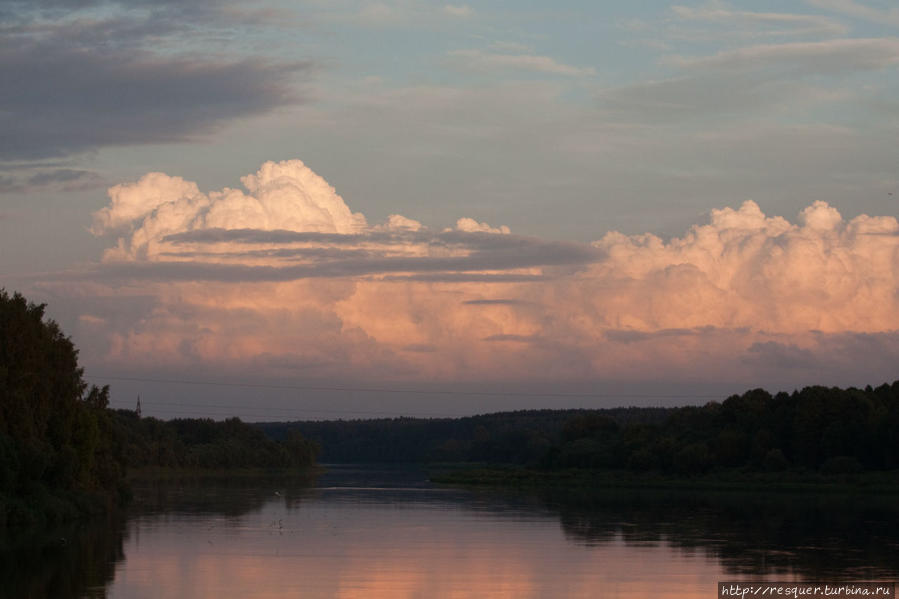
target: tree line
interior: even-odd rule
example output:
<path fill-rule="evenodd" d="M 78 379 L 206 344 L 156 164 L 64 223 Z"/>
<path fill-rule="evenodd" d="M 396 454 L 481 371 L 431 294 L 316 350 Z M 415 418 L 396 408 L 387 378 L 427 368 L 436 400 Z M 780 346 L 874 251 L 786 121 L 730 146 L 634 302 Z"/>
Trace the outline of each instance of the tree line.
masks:
<path fill-rule="evenodd" d="M 560 432 L 559 439 L 539 462 L 544 468 L 624 468 L 635 471 L 653 471 L 687 475 L 704 473 L 714 469 L 737 469 L 755 471 L 801 470 L 837 474 L 874 470 L 893 470 L 899 468 L 899 381 L 865 389 L 812 386 L 790 393 L 782 392 L 772 395 L 761 388 L 705 405 L 675 408 L 661 424 L 622 425 L 603 414 L 583 414 L 569 420 Z"/>
<path fill-rule="evenodd" d="M 306 468 L 314 465 L 319 449 L 318 443 L 307 440 L 296 430 L 288 430 L 283 439 L 277 441 L 267 436 L 262 430 L 235 417 L 221 421 L 194 418 L 165 421 L 149 417 L 139 417 L 133 410 L 117 410 L 115 414 L 116 433 L 122 441 L 122 452 L 125 463 L 132 468 L 217 469 L 271 469 Z"/>
<path fill-rule="evenodd" d="M 150 418 L 140 418 L 135 412 L 109 409 L 109 388 L 86 385 L 76 349 L 54 321 L 45 318 L 45 305 L 31 303 L 18 293 L 11 295 L 0 288 L 0 524 L 69 520 L 90 512 L 104 511 L 127 500 L 126 470 L 146 467 L 230 469 L 237 468 L 284 468 L 312 466 L 319 448 L 295 432 L 289 432 L 282 441 L 271 440 L 257 428 L 234 418 L 219 423 L 208 419 L 184 419 L 165 422 Z"/>
<path fill-rule="evenodd" d="M 525 464 L 539 461 L 552 446 L 566 422 L 586 412 L 574 409 L 555 410 L 543 409 L 504 412 L 457 418 L 394 418 L 256 423 L 258 427 L 274 439 L 284 439 L 290 430 L 297 430 L 304 436 L 319 443 L 322 449 L 320 461 L 335 463 L 354 463 L 496 462 Z M 658 423 L 666 418 L 669 410 L 664 408 L 614 408 L 598 412 L 624 424 Z"/>
<path fill-rule="evenodd" d="M 454 419 L 427 419 L 409 418 L 268 423 L 257 425 L 277 439 L 290 427 L 321 443 L 324 462 L 470 462 L 515 464 L 550 470 L 571 468 L 624 470 L 682 475 L 702 474 L 718 468 L 757 471 L 803 470 L 830 473 L 848 473 L 865 470 L 890 470 L 899 468 L 899 381 L 874 388 L 842 388 L 816 386 L 772 395 L 761 388 L 704 405 L 673 408 L 619 408 L 600 410 L 534 410 L 500 413 Z"/>

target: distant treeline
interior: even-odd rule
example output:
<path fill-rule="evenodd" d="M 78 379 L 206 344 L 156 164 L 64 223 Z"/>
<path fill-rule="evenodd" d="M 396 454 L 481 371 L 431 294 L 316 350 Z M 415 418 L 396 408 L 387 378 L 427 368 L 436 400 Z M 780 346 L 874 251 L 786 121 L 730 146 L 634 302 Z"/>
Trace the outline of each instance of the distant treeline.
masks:
<path fill-rule="evenodd" d="M 565 424 L 558 440 L 538 463 L 550 469 L 570 467 L 607 469 L 612 468 L 680 474 L 696 474 L 719 468 L 774 471 L 793 469 L 837 474 L 869 470 L 890 470 L 899 468 L 899 381 L 872 389 L 809 387 L 790 393 L 781 392 L 773 396 L 760 388 L 699 407 L 674 408 L 662 424 L 623 425 L 602 414 L 581 414 Z"/>
<path fill-rule="evenodd" d="M 524 464 L 539 462 L 560 438 L 561 431 L 567 423 L 583 414 L 601 414 L 623 425 L 659 424 L 667 418 L 670 408 L 614 408 L 605 410 L 587 411 L 574 409 L 556 410 L 525 410 L 456 418 L 403 418 L 359 420 L 276 422 L 255 424 L 274 439 L 285 439 L 289 430 L 297 430 L 306 437 L 319 443 L 322 449 L 320 461 L 336 463 L 362 463 L 487 462 Z"/>
<path fill-rule="evenodd" d="M 899 468 L 899 381 L 872 389 L 809 387 L 790 393 L 772 395 L 761 388 L 702 406 L 674 408 L 620 408 L 608 410 L 545 410 L 502 413 L 455 419 L 392 419 L 258 424 L 268 434 L 278 439 L 289 427 L 322 444 L 324 462 L 477 462 L 515 464 L 552 470 L 569 468 L 614 469 L 684 475 L 701 474 L 714 469 L 738 469 L 754 471 L 811 470 L 827 473 L 849 473 L 864 470 L 890 470 Z"/>
<path fill-rule="evenodd" d="M 164 422 L 149 418 L 139 418 L 134 412 L 109 410 L 109 389 L 86 386 L 73 344 L 52 320 L 44 320 L 44 306 L 33 304 L 21 296 L 0 290 L 0 526 L 44 521 L 49 522 L 69 520 L 92 511 L 104 511 L 127 498 L 126 470 L 147 467 L 190 469 L 279 468 L 312 466 L 318 447 L 292 431 L 281 441 L 271 440 L 258 429 L 235 418 L 218 423 L 208 419 L 187 419 Z"/>
<path fill-rule="evenodd" d="M 133 410 L 117 410 L 114 417 L 116 433 L 122 444 L 122 453 L 128 468 L 225 469 L 259 469 L 306 468 L 314 465 L 319 449 L 317 444 L 307 440 L 296 430 L 287 430 L 283 439 L 276 441 L 267 436 L 258 428 L 235 418 L 219 421 L 208 419 L 179 419 L 164 421 L 153 418 L 139 418 Z"/>

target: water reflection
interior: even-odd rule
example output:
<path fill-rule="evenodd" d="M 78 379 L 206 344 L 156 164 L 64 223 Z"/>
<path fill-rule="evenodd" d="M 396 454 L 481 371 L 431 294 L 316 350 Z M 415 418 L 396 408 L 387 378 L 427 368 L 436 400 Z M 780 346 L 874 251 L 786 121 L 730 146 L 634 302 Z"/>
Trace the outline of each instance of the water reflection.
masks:
<path fill-rule="evenodd" d="M 2 597 L 391 597 L 446 596 L 540 597 L 544 596 L 673 597 L 714 596 L 714 581 L 734 577 L 892 579 L 899 574 L 899 511 L 894 497 L 831 496 L 650 491 L 549 491 L 522 493 L 434 488 L 419 471 L 332 468 L 312 486 L 308 479 L 259 478 L 158 481 L 136 485 L 136 500 L 126 522 L 115 520 L 34 538 L 3 539 L 0 579 L 8 582 L 0 591 Z"/>
<path fill-rule="evenodd" d="M 13 534 L 0 534 L 0 597 L 12 599 L 33 598 L 45 598 L 105 597 L 108 584 L 113 580 L 116 563 L 124 559 L 123 544 L 126 538 L 124 520 L 118 516 L 82 524 L 42 531 L 18 531 Z"/>
<path fill-rule="evenodd" d="M 789 575 L 804 579 L 893 579 L 899 571 L 899 505 L 895 496 L 866 496 L 862 494 L 822 495 L 787 493 L 685 492 L 631 490 L 602 492 L 546 492 L 540 495 L 544 503 L 557 511 L 567 538 L 591 546 L 619 538 L 631 546 L 656 546 L 662 544 L 689 554 L 700 551 L 717 560 L 731 577 Z"/>

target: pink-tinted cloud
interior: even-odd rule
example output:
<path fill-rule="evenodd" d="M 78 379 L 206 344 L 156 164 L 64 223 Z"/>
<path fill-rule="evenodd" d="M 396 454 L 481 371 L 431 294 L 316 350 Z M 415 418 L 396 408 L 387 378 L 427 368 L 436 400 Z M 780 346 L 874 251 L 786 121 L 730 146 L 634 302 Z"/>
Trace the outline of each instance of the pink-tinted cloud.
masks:
<path fill-rule="evenodd" d="M 245 189 L 201 193 L 195 184 L 157 173 L 110 189 L 110 205 L 95 214 L 95 232 L 118 235 L 99 266 L 54 284 L 83 296 L 79 335 L 93 340 L 86 357 L 96 364 L 177 368 L 187 365 L 276 376 L 305 376 L 395 380 L 526 380 L 661 379 L 777 384 L 814 382 L 864 382 L 889 377 L 899 350 L 899 224 L 894 217 L 860 216 L 846 222 L 834 207 L 815 201 L 800 213 L 796 222 L 764 214 L 754 202 L 713 211 L 708 221 L 673 239 L 608 232 L 591 244 L 553 242 L 514 235 L 507 228 L 460 217 L 455 228 L 439 231 L 397 214 L 374 226 L 352 211 L 330 185 L 299 161 L 264 164 L 257 174 L 242 178 Z M 105 308 L 92 310 L 90 297 Z"/>

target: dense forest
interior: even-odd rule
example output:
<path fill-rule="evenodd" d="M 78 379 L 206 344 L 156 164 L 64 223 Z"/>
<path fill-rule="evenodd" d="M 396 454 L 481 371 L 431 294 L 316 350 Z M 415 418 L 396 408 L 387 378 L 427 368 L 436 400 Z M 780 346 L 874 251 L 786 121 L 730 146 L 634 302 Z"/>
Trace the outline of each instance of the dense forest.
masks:
<path fill-rule="evenodd" d="M 258 428 L 235 418 L 219 421 L 208 419 L 179 419 L 164 421 L 147 417 L 141 418 L 132 410 L 117 410 L 114 416 L 116 433 L 121 442 L 123 457 L 128 467 L 135 469 L 159 468 L 192 469 L 261 469 L 306 468 L 314 465 L 319 449 L 318 444 L 307 440 L 295 430 L 287 430 L 283 439 L 273 440 Z"/>
<path fill-rule="evenodd" d="M 814 386 L 790 393 L 781 392 L 773 396 L 760 388 L 701 406 L 676 408 L 662 424 L 623 425 L 602 414 L 581 414 L 565 424 L 557 441 L 539 463 L 545 468 L 625 468 L 636 471 L 656 471 L 679 474 L 698 474 L 721 468 L 763 471 L 799 470 L 838 474 L 870 470 L 893 470 L 899 468 L 899 381 L 875 388 L 845 389 Z"/>
<path fill-rule="evenodd" d="M 871 470 L 899 469 L 899 381 L 872 389 L 809 387 L 790 393 L 771 394 L 759 388 L 702 406 L 674 408 L 620 408 L 605 410 L 540 410 L 502 413 L 456 419 L 393 419 L 259 424 L 268 434 L 279 437 L 289 426 L 323 445 L 323 462 L 429 462 L 437 461 L 518 464 L 546 470 L 577 469 L 610 469 L 685 475 L 701 474 L 718 469 L 753 471 L 801 470 L 835 474 Z"/>
<path fill-rule="evenodd" d="M 77 351 L 55 322 L 44 320 L 44 306 L 31 303 L 18 294 L 11 296 L 0 289 L 0 526 L 6 521 L 29 520 L 38 512 L 52 520 L 66 519 L 82 511 L 93 509 L 116 502 L 122 488 L 124 464 L 115 438 L 112 413 L 108 409 L 108 388 L 87 387 L 77 362 Z"/>
<path fill-rule="evenodd" d="M 28 302 L 23 296 L 0 291 L 0 525 L 63 521 L 120 505 L 127 497 L 126 471 L 144 468 L 210 469 L 260 468 L 304 468 L 313 465 L 319 448 L 296 432 L 288 430 L 281 441 L 272 440 L 257 428 L 234 418 L 221 422 L 204 419 L 159 420 L 139 417 L 135 412 L 109 409 L 109 388 L 87 387 L 77 360 L 78 351 L 54 321 L 44 319 L 45 306 Z"/>
<path fill-rule="evenodd" d="M 489 414 L 458 418 L 408 418 L 260 423 L 256 425 L 274 439 L 284 439 L 290 430 L 299 431 L 302 435 L 319 443 L 322 448 L 321 461 L 334 463 L 449 462 L 469 462 L 533 463 L 543 458 L 556 440 L 566 423 L 582 414 L 591 413 L 602 414 L 624 425 L 659 424 L 667 417 L 669 410 L 662 408 L 615 408 L 593 412 L 573 409 L 561 410 L 527 410 Z"/>

